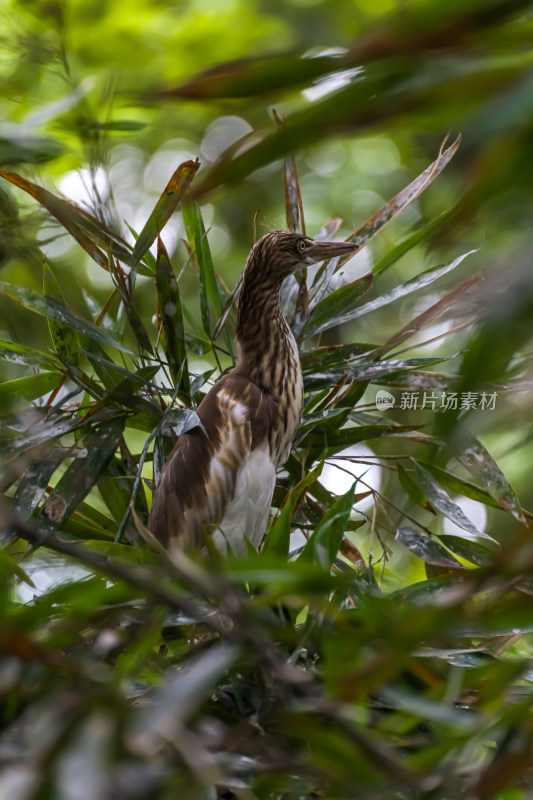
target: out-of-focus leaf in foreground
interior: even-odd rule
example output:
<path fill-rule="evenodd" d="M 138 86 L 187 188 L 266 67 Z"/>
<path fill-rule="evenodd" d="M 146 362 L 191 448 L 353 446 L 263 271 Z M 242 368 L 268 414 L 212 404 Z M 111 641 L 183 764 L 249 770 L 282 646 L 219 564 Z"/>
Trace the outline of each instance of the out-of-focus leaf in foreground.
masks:
<path fill-rule="evenodd" d="M 108 252 L 128 264 L 132 264 L 131 252 L 127 244 L 116 234 L 89 213 L 18 175 L 4 170 L 0 170 L 0 176 L 25 191 L 47 209 L 68 232 L 72 235 L 95 262 L 105 269 L 109 269 Z"/>

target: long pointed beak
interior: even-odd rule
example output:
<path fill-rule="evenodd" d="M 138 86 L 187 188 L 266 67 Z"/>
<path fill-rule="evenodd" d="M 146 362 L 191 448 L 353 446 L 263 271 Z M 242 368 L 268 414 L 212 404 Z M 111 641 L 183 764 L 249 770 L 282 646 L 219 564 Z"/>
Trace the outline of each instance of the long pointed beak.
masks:
<path fill-rule="evenodd" d="M 359 249 L 359 245 L 352 242 L 318 242 L 314 241 L 308 248 L 305 254 L 305 260 L 310 264 L 315 262 L 328 260 L 335 257 L 354 253 Z"/>

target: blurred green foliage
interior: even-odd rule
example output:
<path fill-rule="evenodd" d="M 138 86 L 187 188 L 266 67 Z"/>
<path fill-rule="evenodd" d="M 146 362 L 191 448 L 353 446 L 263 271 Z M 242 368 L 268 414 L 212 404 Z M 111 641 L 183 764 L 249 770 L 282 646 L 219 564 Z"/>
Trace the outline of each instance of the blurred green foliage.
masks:
<path fill-rule="evenodd" d="M 0 38 L 0 423 L 3 547 L 0 551 L 0 797 L 19 800 L 222 798 L 527 799 L 533 788 L 531 480 L 531 168 L 533 3 L 522 0 L 373 0 L 279 0 L 87 2 L 4 2 Z M 198 424 L 194 408 L 217 375 L 233 363 L 233 292 L 255 234 L 305 224 L 308 235 L 356 236 L 362 251 L 347 264 L 329 263 L 284 286 L 283 305 L 300 342 L 306 392 L 303 420 L 274 496 L 276 512 L 264 548 L 244 558 L 159 551 L 144 530 L 153 486 L 176 437 Z M 436 155 L 449 131 L 462 145 Z"/>

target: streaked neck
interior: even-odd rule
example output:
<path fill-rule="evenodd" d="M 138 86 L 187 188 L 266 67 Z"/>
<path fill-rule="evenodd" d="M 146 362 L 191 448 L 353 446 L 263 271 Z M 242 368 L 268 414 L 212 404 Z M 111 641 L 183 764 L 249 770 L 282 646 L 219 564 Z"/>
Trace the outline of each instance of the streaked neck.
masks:
<path fill-rule="evenodd" d="M 288 366 L 297 360 L 297 350 L 293 335 L 281 312 L 280 293 L 281 281 L 276 283 L 245 274 L 239 302 L 236 329 L 236 335 L 239 348 L 239 360 L 237 369 L 241 374 L 245 374 L 260 387 L 281 394 L 287 379 L 285 374 Z"/>

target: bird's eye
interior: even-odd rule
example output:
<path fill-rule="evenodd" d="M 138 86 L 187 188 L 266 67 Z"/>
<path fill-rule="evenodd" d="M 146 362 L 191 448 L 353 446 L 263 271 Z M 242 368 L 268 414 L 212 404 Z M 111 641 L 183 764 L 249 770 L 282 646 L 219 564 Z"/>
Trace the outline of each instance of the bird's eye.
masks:
<path fill-rule="evenodd" d="M 305 250 L 307 246 L 306 242 L 304 239 L 300 239 L 297 244 L 297 248 L 299 252 L 303 253 Z"/>

